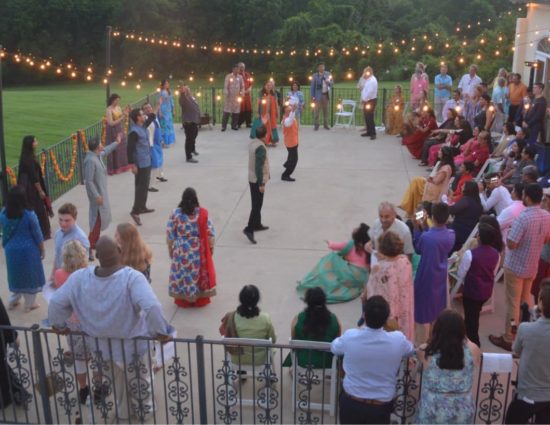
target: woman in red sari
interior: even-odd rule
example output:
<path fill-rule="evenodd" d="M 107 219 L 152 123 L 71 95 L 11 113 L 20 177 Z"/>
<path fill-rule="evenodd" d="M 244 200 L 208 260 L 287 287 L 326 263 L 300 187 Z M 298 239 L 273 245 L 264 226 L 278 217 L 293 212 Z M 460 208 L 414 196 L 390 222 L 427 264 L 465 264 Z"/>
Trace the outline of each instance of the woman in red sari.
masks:
<path fill-rule="evenodd" d="M 170 216 L 167 226 L 167 240 L 171 264 L 169 279 L 169 295 L 175 299 L 175 304 L 181 307 L 202 307 L 210 303 L 210 298 L 216 294 L 216 275 L 212 256 L 215 237 L 215 231 L 211 222 L 208 217 L 208 213 L 206 209 L 200 207 L 196 193 L 193 188 L 186 188 L 184 192 L 180 203 Z"/>
<path fill-rule="evenodd" d="M 426 106 L 423 109 L 421 114 L 420 121 L 415 130 L 412 134 L 403 137 L 402 143 L 406 146 L 412 155 L 417 159 L 421 158 L 424 143 L 428 138 L 433 130 L 436 130 L 438 127 L 433 109 Z"/>
<path fill-rule="evenodd" d="M 275 91 L 273 82 L 269 79 L 264 85 L 260 93 L 258 101 L 258 116 L 267 129 L 267 133 L 265 143 L 268 146 L 275 146 L 279 140 L 277 129 L 279 107 L 277 103 L 277 97 Z"/>

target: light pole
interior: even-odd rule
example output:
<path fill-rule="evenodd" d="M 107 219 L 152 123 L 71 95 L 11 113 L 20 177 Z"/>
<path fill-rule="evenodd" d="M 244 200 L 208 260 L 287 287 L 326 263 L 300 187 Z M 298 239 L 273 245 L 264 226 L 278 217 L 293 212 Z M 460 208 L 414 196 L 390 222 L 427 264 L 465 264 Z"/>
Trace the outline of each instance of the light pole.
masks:
<path fill-rule="evenodd" d="M 106 30 L 106 82 L 107 80 L 106 87 L 106 102 L 108 107 L 108 100 L 110 96 L 110 77 L 111 55 L 111 43 L 112 27 L 107 25 Z"/>
<path fill-rule="evenodd" d="M 0 159 L 1 175 L 0 179 L 2 198 L 3 203 L 5 204 L 7 197 L 8 189 L 7 170 L 5 150 L 4 130 L 3 119 L 3 106 L 2 93 L 3 89 L 2 84 L 2 47 L 0 44 Z"/>

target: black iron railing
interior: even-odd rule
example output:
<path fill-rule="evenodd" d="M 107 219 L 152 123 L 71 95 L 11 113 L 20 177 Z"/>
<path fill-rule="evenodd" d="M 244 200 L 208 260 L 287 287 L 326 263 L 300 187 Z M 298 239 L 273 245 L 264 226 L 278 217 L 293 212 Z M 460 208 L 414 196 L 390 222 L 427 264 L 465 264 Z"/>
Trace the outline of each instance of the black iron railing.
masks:
<path fill-rule="evenodd" d="M 340 392 L 342 375 L 338 358 L 328 369 L 315 369 L 309 364 L 285 366 L 286 356 L 301 348 L 311 355 L 312 349 L 299 344 L 272 344 L 268 341 L 248 340 L 207 340 L 200 336 L 193 338 L 178 338 L 164 346 L 153 339 L 119 340 L 100 340 L 75 333 L 64 336 L 35 327 L 0 327 L 0 341 L 5 348 L 7 331 L 18 331 L 19 343 L 9 345 L 6 351 L 6 361 L 0 366 L 10 379 L 8 389 L 9 397 L 18 401 L 0 410 L 0 422 L 17 423 L 75 423 L 77 416 L 85 423 L 275 423 L 338 423 L 337 396 Z M 483 373 L 481 367 L 472 391 L 476 406 L 475 423 L 502 423 L 511 397 L 511 374 Z M 405 358 L 398 376 L 393 421 L 397 423 L 412 423 L 415 419 L 422 386 L 422 372 L 418 362 Z M 81 379 L 90 390 L 85 401 L 81 399 Z M 253 350 L 249 364 L 245 364 L 243 350 Z M 331 356 L 326 350 L 322 356 Z"/>

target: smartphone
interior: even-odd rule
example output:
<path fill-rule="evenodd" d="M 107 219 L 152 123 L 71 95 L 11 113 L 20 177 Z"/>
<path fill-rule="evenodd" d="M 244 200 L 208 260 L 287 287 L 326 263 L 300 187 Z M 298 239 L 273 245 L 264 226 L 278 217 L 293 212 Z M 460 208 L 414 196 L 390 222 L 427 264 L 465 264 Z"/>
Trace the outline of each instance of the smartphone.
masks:
<path fill-rule="evenodd" d="M 423 219 L 424 217 L 424 211 L 417 211 L 415 216 L 417 221 L 419 221 Z"/>
<path fill-rule="evenodd" d="M 490 179 L 490 183 L 495 184 L 498 182 L 498 177 L 493 177 Z"/>

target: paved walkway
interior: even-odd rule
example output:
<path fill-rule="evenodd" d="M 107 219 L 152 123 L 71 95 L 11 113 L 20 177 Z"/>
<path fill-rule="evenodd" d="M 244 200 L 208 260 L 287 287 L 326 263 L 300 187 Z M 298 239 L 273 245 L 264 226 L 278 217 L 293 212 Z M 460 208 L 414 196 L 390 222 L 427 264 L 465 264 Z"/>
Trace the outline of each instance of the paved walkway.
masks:
<path fill-rule="evenodd" d="M 255 234 L 259 244 L 252 246 L 241 232 L 248 219 L 250 200 L 247 180 L 248 134 L 247 130 L 220 132 L 219 127 L 200 130 L 197 142 L 199 164 L 185 163 L 183 130 L 177 129 L 177 144 L 164 152 L 167 183 L 153 183 L 160 191 L 149 195 L 148 207 L 156 209 L 155 213 L 142 216 L 143 225 L 140 232 L 153 251 L 152 279 L 155 292 L 161 301 L 166 315 L 182 337 L 193 337 L 199 334 L 217 339 L 219 322 L 224 313 L 238 306 L 238 293 L 244 284 L 256 284 L 261 290 L 261 308 L 271 314 L 279 342 L 286 342 L 290 335 L 290 321 L 304 306 L 295 293 L 295 285 L 327 251 L 324 239 L 348 240 L 352 230 L 361 222 L 372 223 L 377 215 L 377 206 L 382 199 L 398 203 L 411 177 L 426 173 L 400 144 L 399 139 L 381 134 L 375 142 L 361 137 L 356 129 L 314 130 L 304 125 L 300 132 L 299 164 L 293 176 L 298 180 L 293 183 L 280 181 L 286 154 L 284 146 L 268 150 L 272 179 L 267 186 L 263 211 L 263 223 L 271 227 L 268 231 Z M 169 261 L 165 238 L 165 224 L 170 213 L 177 205 L 186 186 L 193 186 L 197 191 L 201 205 L 208 209 L 218 235 L 214 256 L 218 279 L 218 294 L 210 305 L 201 309 L 178 309 L 167 294 Z M 133 198 L 133 174 L 126 173 L 109 178 L 109 189 L 113 212 L 113 222 L 105 234 L 114 235 L 116 224 L 131 220 L 129 213 Z M 503 285 L 497 285 L 496 313 L 483 315 L 481 319 L 481 336 L 483 348 L 489 351 L 499 351 L 487 341 L 487 334 L 502 330 L 504 310 Z M 88 231 L 88 204 L 84 188 L 80 185 L 55 202 L 54 210 L 65 202 L 73 202 L 79 210 L 79 224 Z M 359 299 L 348 303 L 330 306 L 346 328 L 354 326 L 360 313 Z M 13 323 L 19 325 L 38 323 L 47 315 L 46 302 L 39 296 L 42 307 L 26 315 L 19 309 L 10 313 Z M 8 295 L 4 254 L 0 258 L 1 297 L 5 300 Z M 49 275 L 53 258 L 53 242 L 48 240 L 46 247 L 45 271 Z M 58 227 L 55 217 L 53 224 L 54 231 Z"/>

